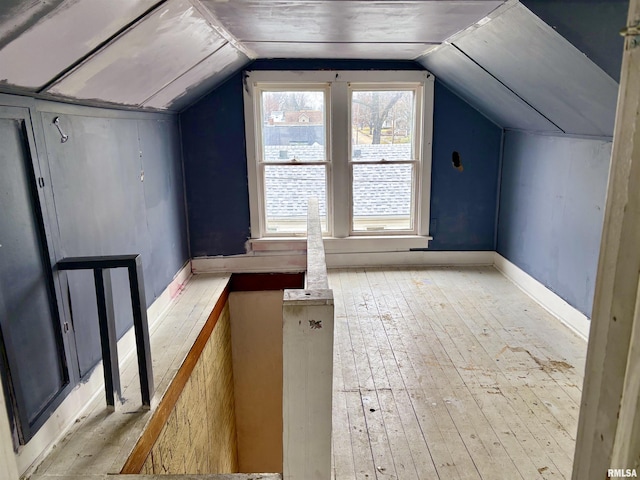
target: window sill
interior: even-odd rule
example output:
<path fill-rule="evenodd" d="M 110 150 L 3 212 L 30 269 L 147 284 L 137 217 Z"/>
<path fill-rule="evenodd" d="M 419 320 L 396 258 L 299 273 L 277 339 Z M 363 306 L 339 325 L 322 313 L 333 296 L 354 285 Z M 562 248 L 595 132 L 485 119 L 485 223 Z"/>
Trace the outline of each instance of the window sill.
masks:
<path fill-rule="evenodd" d="M 429 236 L 408 235 L 396 236 L 355 236 L 344 238 L 324 237 L 325 252 L 329 254 L 354 253 L 394 252 L 428 248 L 428 242 L 433 238 Z M 306 251 L 306 237 L 268 237 L 257 239 L 250 239 L 247 243 L 247 252 L 257 255 L 280 252 L 285 253 Z"/>

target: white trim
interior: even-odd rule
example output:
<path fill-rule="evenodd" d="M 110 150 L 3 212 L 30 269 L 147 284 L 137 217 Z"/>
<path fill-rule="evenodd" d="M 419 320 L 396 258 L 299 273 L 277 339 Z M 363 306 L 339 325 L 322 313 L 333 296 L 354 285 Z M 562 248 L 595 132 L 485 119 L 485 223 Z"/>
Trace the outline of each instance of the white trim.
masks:
<path fill-rule="evenodd" d="M 331 268 L 400 266 L 487 265 L 493 265 L 494 259 L 494 251 L 412 251 L 390 252 L 348 253 L 330 253 L 327 248 L 326 258 L 327 266 Z M 306 264 L 306 254 L 302 252 L 296 252 L 292 254 L 243 255 L 220 257 L 202 257 L 192 259 L 193 274 L 204 273 L 218 273 L 222 272 L 233 273 L 293 272 L 304 272 Z"/>
<path fill-rule="evenodd" d="M 582 313 L 568 303 L 537 280 L 495 251 L 495 256 L 494 265 L 502 274 L 513 282 L 522 290 L 558 319 L 582 338 L 588 341 L 590 325 L 590 320 Z"/>
<path fill-rule="evenodd" d="M 418 226 L 418 235 L 423 236 L 429 236 L 431 191 L 432 155 L 433 133 L 434 91 L 435 77 L 428 72 L 424 81 L 424 87 L 422 92 L 423 112 L 421 119 L 422 125 L 421 161 L 418 167 L 421 178 L 418 186 L 419 190 L 417 196 L 419 200 L 417 216 Z"/>
<path fill-rule="evenodd" d="M 403 252 L 348 253 L 332 254 L 327 254 L 327 264 L 329 268 L 366 267 L 407 266 L 433 266 L 466 265 L 471 266 L 492 265 L 494 252 L 490 251 L 407 251 Z"/>
<path fill-rule="evenodd" d="M 330 202 L 333 208 L 333 236 L 343 238 L 349 237 L 350 223 L 351 188 L 350 184 L 351 180 L 350 168 L 348 162 L 348 154 L 350 142 L 348 135 L 337 135 L 332 138 L 332 145 L 330 173 L 331 177 L 331 193 Z M 334 131 L 349 131 L 351 121 L 349 104 L 343 100 L 348 96 L 348 84 L 344 82 L 337 82 L 331 85 L 331 124 Z"/>
<path fill-rule="evenodd" d="M 0 416 L 0 478 L 8 480 L 18 480 L 19 477 L 16 460 L 12 446 L 12 438 L 11 429 L 7 415 L 4 413 Z M 0 388 L 0 408 L 4 412 L 7 412 L 4 408 L 5 400 L 3 388 Z"/>
<path fill-rule="evenodd" d="M 19 472 L 24 475 L 32 471 L 61 439 L 75 422 L 77 418 L 81 417 L 96 396 L 104 393 L 102 362 L 100 362 L 86 380 L 76 386 L 27 444 L 21 447 L 15 458 Z M 191 277 L 191 265 L 189 261 L 175 276 L 173 280 L 147 310 L 149 329 L 151 333 L 159 319 L 173 302 L 175 298 Z M 120 368 L 136 352 L 134 329 L 132 327 L 118 342 L 119 362 Z"/>
<path fill-rule="evenodd" d="M 399 235 L 395 236 L 356 236 L 344 238 L 324 237 L 324 247 L 327 253 L 361 253 L 407 251 L 411 249 L 423 249 L 428 247 L 428 242 L 433 238 L 413 235 Z M 247 246 L 247 250 L 256 254 L 279 252 L 304 252 L 306 248 L 306 238 L 290 237 L 276 239 L 272 238 L 250 239 Z"/>
<path fill-rule="evenodd" d="M 250 72 L 247 72 L 244 81 L 243 95 L 244 103 L 245 135 L 247 166 L 250 215 L 250 230 L 252 238 L 258 238 L 262 229 L 260 215 L 259 213 L 262 209 L 261 195 L 259 191 L 258 168 L 256 157 L 257 148 L 256 143 L 258 136 L 256 124 L 254 120 L 255 112 L 255 103 L 253 99 L 253 88 L 250 87 L 251 83 Z"/>

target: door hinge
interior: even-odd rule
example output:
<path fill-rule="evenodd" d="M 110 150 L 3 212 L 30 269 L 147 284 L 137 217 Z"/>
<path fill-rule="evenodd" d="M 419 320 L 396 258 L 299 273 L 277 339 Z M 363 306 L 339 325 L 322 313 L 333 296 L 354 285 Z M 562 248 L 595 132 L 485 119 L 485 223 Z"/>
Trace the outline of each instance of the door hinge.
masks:
<path fill-rule="evenodd" d="M 67 333 L 69 331 L 70 327 L 68 322 L 64 322 L 63 325 L 63 329 L 64 333 Z"/>
<path fill-rule="evenodd" d="M 634 48 L 640 45 L 640 23 L 636 23 L 635 25 L 627 26 L 620 30 L 620 35 L 624 37 L 633 37 L 630 42 L 630 48 Z"/>
<path fill-rule="evenodd" d="M 38 184 L 40 188 L 44 188 L 45 184 L 43 177 L 38 177 Z"/>

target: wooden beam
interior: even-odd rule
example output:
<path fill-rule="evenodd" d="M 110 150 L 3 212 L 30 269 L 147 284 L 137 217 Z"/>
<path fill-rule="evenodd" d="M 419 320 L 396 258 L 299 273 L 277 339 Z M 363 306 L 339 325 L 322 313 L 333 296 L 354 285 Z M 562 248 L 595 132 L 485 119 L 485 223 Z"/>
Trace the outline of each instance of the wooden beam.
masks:
<path fill-rule="evenodd" d="M 288 480 L 329 480 L 331 476 L 332 389 L 333 367 L 334 301 L 333 291 L 329 289 L 317 199 L 310 199 L 308 209 L 307 242 L 307 273 L 305 290 L 284 290 L 283 309 L 283 409 L 283 479 Z"/>

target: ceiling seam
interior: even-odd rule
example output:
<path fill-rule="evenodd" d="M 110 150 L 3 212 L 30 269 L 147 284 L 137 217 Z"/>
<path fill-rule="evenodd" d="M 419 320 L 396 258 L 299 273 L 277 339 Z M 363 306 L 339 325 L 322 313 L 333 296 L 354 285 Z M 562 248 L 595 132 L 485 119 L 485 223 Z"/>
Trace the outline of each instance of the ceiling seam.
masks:
<path fill-rule="evenodd" d="M 202 16 L 212 27 L 216 32 L 236 49 L 244 54 L 250 59 L 255 59 L 258 57 L 256 53 L 248 47 L 241 41 L 237 38 L 225 27 L 211 10 L 200 2 L 200 0 L 189 0 L 189 2 Z"/>
<path fill-rule="evenodd" d="M 145 19 L 147 17 L 164 6 L 169 0 L 162 0 L 148 9 L 140 15 L 120 29 L 115 33 L 99 44 L 90 51 L 61 72 L 43 86 L 36 90 L 36 93 L 41 94 L 48 90 L 71 72 L 80 66 L 107 46 L 123 34 Z"/>
<path fill-rule="evenodd" d="M 480 68 L 499 83 L 523 102 L 532 109 L 563 133 L 566 134 L 566 131 L 550 119 L 534 106 L 506 84 L 494 75 L 488 70 L 480 64 L 463 50 L 454 43 L 450 43 L 454 48 Z"/>
<path fill-rule="evenodd" d="M 169 81 L 159 89 L 139 103 L 138 106 L 143 106 L 152 99 L 159 94 L 168 87 L 180 79 L 207 60 L 217 53 L 223 48 L 228 45 L 234 48 L 229 41 L 225 41 L 225 43 L 208 55 L 193 65 L 173 79 Z"/>

